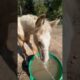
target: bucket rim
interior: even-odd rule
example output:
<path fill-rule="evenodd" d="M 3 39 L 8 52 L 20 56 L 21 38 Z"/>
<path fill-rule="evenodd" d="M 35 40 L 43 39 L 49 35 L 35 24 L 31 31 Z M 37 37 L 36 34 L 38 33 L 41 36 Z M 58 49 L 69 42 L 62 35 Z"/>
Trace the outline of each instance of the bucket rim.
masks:
<path fill-rule="evenodd" d="M 50 58 L 51 58 L 57 61 L 58 65 L 59 65 L 59 69 L 58 78 L 55 80 L 62 80 L 62 74 L 63 70 L 62 72 L 63 68 L 62 70 L 62 64 L 58 58 L 54 55 L 53 54 L 53 53 L 49 51 L 49 54 Z M 35 58 L 35 56 L 33 56 L 30 61 L 29 64 L 29 68 L 28 66 L 30 75 L 30 80 L 36 80 L 35 77 L 34 78 L 31 68 L 31 64 L 32 66 L 33 61 Z M 40 53 L 38 51 L 36 55 L 39 56 L 40 56 Z"/>

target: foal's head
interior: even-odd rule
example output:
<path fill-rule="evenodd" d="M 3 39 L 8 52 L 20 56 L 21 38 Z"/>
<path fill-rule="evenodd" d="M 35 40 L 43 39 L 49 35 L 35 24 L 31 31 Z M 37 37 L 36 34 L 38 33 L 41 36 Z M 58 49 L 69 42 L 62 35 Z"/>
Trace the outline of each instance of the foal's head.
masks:
<path fill-rule="evenodd" d="M 35 24 L 35 26 L 34 39 L 35 43 L 41 55 L 41 59 L 43 62 L 47 62 L 49 58 L 49 49 L 51 37 L 51 30 L 54 25 L 55 27 L 56 22 L 55 21 L 49 22 L 45 17 L 45 15 L 40 15 L 42 16 L 39 16 Z"/>

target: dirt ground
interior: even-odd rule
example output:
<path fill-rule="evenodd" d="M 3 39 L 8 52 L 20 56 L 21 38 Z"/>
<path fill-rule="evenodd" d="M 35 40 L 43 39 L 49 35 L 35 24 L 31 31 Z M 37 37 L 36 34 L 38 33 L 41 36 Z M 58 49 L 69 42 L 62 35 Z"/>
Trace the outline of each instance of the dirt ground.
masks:
<path fill-rule="evenodd" d="M 53 38 L 51 38 L 50 51 L 54 53 L 55 57 L 56 55 L 58 59 L 62 62 L 62 26 L 56 26 L 56 28 L 53 28 L 51 36 Z M 22 64 L 23 60 L 18 54 L 18 76 L 19 80 L 29 80 L 29 77 L 25 71 L 26 71 L 28 70 L 23 70 L 22 68 Z"/>

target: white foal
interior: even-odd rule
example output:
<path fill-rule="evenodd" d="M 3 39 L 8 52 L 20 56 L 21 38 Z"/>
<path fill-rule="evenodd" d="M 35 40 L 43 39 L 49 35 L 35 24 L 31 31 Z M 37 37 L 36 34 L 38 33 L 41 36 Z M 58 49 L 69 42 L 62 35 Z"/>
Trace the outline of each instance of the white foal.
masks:
<path fill-rule="evenodd" d="M 33 34 L 34 40 L 35 43 L 41 55 L 41 59 L 43 62 L 47 62 L 49 59 L 49 49 L 51 37 L 51 31 L 52 29 L 51 28 L 55 26 L 56 26 L 59 21 L 60 20 L 51 21 L 51 22 L 46 19 L 45 16 L 46 15 L 42 15 L 38 17 L 30 14 L 28 15 L 24 15 L 20 17 L 18 17 L 18 45 L 22 47 L 23 49 L 24 47 L 23 48 L 24 44 L 25 43 L 29 44 L 29 39 L 31 34 Z"/>

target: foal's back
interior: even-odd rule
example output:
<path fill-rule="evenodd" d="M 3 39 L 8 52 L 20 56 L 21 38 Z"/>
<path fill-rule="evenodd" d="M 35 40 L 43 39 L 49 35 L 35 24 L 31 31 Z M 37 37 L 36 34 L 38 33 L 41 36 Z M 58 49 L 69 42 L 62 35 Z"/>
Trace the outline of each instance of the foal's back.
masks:
<path fill-rule="evenodd" d="M 36 21 L 38 17 L 30 14 L 26 15 L 24 15 L 18 18 L 19 23 L 20 21 L 19 25 L 21 25 L 25 33 L 28 33 L 33 31 L 34 30 Z"/>

